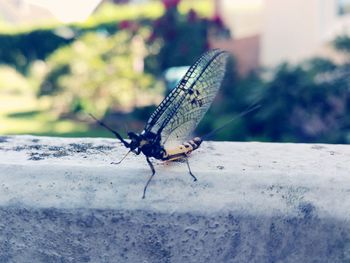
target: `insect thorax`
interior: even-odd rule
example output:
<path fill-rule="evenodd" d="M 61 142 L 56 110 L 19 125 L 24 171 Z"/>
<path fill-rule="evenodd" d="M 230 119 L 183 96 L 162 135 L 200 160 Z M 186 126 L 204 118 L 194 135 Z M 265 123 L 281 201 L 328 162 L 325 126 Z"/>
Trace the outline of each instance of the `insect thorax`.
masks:
<path fill-rule="evenodd" d="M 165 149 L 161 144 L 160 137 L 155 134 L 151 132 L 142 132 L 138 137 L 138 147 L 143 154 L 148 157 L 153 157 L 157 159 L 164 160 L 174 160 L 179 159 L 185 157 L 195 150 L 199 148 L 199 147 L 202 142 L 201 138 L 197 137 L 182 144 L 180 144 L 174 147 L 167 148 Z"/>
<path fill-rule="evenodd" d="M 165 152 L 164 148 L 161 146 L 160 139 L 157 135 L 151 132 L 142 132 L 140 136 L 140 141 L 139 148 L 145 156 L 149 157 L 153 157 L 157 159 L 163 159 Z"/>

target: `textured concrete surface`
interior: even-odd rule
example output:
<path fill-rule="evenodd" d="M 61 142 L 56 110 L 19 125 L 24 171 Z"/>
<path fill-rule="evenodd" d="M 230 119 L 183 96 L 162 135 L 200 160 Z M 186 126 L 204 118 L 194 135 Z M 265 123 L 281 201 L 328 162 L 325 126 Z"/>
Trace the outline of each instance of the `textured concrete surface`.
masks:
<path fill-rule="evenodd" d="M 130 155 L 121 165 L 111 165 L 111 161 L 118 161 L 126 151 L 115 140 L 103 139 L 70 139 L 23 136 L 0 137 L 0 262 L 350 262 L 350 147 L 345 145 L 245 143 L 221 142 L 204 142 L 199 150 L 191 155 L 190 164 L 199 181 L 193 182 L 188 174 L 185 163 L 155 163 L 157 173 L 148 190 L 147 199 L 141 200 L 142 190 L 150 172 L 144 157 Z"/>

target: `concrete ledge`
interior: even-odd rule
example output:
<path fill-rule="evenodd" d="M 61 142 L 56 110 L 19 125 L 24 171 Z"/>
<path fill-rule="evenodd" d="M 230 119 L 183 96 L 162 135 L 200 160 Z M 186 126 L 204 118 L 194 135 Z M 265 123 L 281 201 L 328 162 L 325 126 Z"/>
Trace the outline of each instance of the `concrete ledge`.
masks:
<path fill-rule="evenodd" d="M 104 139 L 71 139 L 24 136 L 0 137 L 0 262 L 324 262 L 350 262 L 350 147 L 345 145 L 281 144 L 259 143 L 206 142 L 190 157 L 190 164 L 199 181 L 193 182 L 187 172 L 186 163 L 156 163 L 156 175 L 148 190 L 147 199 L 141 200 L 142 190 L 150 172 L 143 156 L 129 156 L 121 165 L 111 165 L 112 160 L 117 162 L 126 151 L 116 140 Z"/>

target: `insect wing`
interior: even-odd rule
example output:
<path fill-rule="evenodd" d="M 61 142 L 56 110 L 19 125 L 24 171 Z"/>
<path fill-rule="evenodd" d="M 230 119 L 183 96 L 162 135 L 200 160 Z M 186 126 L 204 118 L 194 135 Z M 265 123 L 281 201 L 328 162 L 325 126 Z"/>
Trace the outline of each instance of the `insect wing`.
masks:
<path fill-rule="evenodd" d="M 166 97 L 151 116 L 146 125 L 145 132 L 149 131 L 160 136 L 162 145 L 167 146 L 184 142 L 196 127 L 210 106 L 216 95 L 224 76 L 228 54 L 227 52 L 219 50 L 214 50 L 206 52 L 190 68 L 174 90 Z"/>

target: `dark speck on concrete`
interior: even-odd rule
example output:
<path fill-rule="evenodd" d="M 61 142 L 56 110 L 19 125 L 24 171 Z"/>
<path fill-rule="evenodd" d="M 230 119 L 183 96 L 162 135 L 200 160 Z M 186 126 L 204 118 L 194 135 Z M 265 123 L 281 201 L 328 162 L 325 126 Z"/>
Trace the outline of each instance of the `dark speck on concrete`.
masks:
<path fill-rule="evenodd" d="M 17 146 L 12 149 L 15 151 L 21 151 L 27 148 L 24 146 Z"/>
<path fill-rule="evenodd" d="M 87 153 L 89 150 L 94 151 L 94 150 L 97 151 L 101 152 L 102 151 L 108 151 L 113 149 L 113 147 L 111 146 L 105 145 L 101 145 L 93 146 L 93 144 L 91 143 L 79 143 L 81 144 L 75 143 L 69 144 L 70 147 L 69 150 L 74 152 L 81 153 Z"/>
<path fill-rule="evenodd" d="M 50 156 L 50 154 L 49 153 L 45 153 L 31 152 L 30 155 L 31 156 L 27 159 L 31 160 L 35 160 L 36 161 L 46 159 L 44 158 Z"/>
<path fill-rule="evenodd" d="M 319 145 L 318 145 L 314 145 L 310 148 L 317 150 L 325 149 L 327 147 Z"/>
<path fill-rule="evenodd" d="M 29 158 L 28 159 L 28 160 L 39 161 L 37 160 L 42 160 L 45 158 L 35 155 L 34 155 Z"/>
<path fill-rule="evenodd" d="M 27 147 L 29 148 L 27 149 L 35 150 L 39 150 L 43 147 L 40 145 L 31 145 Z"/>
<path fill-rule="evenodd" d="M 88 149 L 92 148 L 92 143 L 79 143 L 81 144 L 76 143 L 72 143 L 68 145 L 71 147 L 71 150 L 79 153 L 83 153 L 87 152 Z"/>
<path fill-rule="evenodd" d="M 33 152 L 29 153 L 30 157 L 27 159 L 32 160 L 42 160 L 48 157 L 53 157 L 58 158 L 70 155 L 65 151 L 63 150 L 59 150 L 61 151 L 49 152 L 45 152 L 41 153 L 37 152 Z"/>
<path fill-rule="evenodd" d="M 224 168 L 224 166 L 219 166 L 221 165 L 217 166 L 218 169 L 223 170 Z"/>
<path fill-rule="evenodd" d="M 106 145 L 99 145 L 95 146 L 91 143 L 72 143 L 67 146 L 69 147 L 59 146 L 38 145 L 21 146 L 17 146 L 14 150 L 18 151 L 23 150 L 36 150 L 29 153 L 29 160 L 42 160 L 48 157 L 60 158 L 61 157 L 68 156 L 72 153 L 87 153 L 94 154 L 94 150 L 99 152 L 103 151 L 107 151 L 113 149 L 113 147 Z M 43 152 L 36 152 L 40 150 Z"/>
<path fill-rule="evenodd" d="M 53 153 L 52 156 L 57 158 L 61 157 L 68 156 L 68 153 L 65 151 L 60 151 Z"/>
<path fill-rule="evenodd" d="M 309 219 L 313 217 L 316 209 L 315 210 L 315 206 L 311 203 L 307 202 L 304 202 L 299 204 L 298 208 L 300 212 L 303 216 L 305 219 Z"/>
<path fill-rule="evenodd" d="M 61 151 L 65 148 L 61 146 L 51 146 L 47 148 L 49 149 L 47 150 L 52 151 Z"/>
<path fill-rule="evenodd" d="M 113 149 L 113 148 L 112 146 L 102 145 L 97 145 L 99 146 L 94 146 L 91 148 L 97 150 L 102 151 L 108 151 Z"/>
<path fill-rule="evenodd" d="M 215 150 L 212 144 L 210 144 L 206 147 L 211 150 Z"/>
<path fill-rule="evenodd" d="M 8 142 L 9 138 L 10 137 L 4 136 L 0 136 L 0 143 Z"/>

